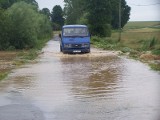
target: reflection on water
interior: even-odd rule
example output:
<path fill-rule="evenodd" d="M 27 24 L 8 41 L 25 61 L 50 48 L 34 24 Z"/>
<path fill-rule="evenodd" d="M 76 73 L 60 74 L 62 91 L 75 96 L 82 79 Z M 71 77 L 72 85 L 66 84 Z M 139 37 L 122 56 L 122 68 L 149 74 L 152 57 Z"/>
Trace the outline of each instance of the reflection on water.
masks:
<path fill-rule="evenodd" d="M 159 87 L 160 83 L 159 79 L 160 75 L 158 72 L 151 71 L 147 66 L 137 61 L 123 58 L 117 56 L 106 52 L 100 51 L 94 51 L 89 54 L 82 54 L 78 55 L 74 54 L 71 55 L 59 53 L 59 43 L 56 41 L 50 41 L 44 49 L 36 63 L 31 65 L 26 65 L 22 68 L 17 69 L 12 72 L 6 80 L 0 82 L 0 108 L 5 105 L 12 104 L 17 100 L 18 104 L 21 100 L 25 103 L 24 98 L 42 110 L 46 120 L 158 120 L 158 116 L 160 112 L 159 93 L 160 95 Z"/>

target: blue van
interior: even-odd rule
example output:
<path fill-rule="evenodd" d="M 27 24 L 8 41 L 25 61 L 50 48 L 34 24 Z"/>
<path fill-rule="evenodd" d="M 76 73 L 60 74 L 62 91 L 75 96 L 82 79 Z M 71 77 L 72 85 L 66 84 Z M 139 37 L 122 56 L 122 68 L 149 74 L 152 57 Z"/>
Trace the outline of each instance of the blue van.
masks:
<path fill-rule="evenodd" d="M 66 25 L 62 27 L 62 33 L 58 36 L 61 38 L 60 45 L 60 51 L 64 53 L 89 53 L 90 51 L 90 35 L 88 29 L 89 28 L 85 25 Z"/>

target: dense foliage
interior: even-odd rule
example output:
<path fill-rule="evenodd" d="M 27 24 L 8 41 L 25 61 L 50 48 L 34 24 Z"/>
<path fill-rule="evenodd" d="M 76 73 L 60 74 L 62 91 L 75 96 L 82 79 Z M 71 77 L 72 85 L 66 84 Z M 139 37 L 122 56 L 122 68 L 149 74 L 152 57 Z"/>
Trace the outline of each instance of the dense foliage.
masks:
<path fill-rule="evenodd" d="M 111 19 L 111 7 L 110 2 L 107 2 L 107 0 L 86 0 L 89 4 L 87 6 L 87 11 L 89 12 L 88 19 L 88 23 L 91 31 L 93 35 L 104 36 L 110 36 L 111 34 L 110 35 L 111 31 L 110 33 L 111 30 L 109 26 Z"/>
<path fill-rule="evenodd" d="M 93 35 L 102 36 L 110 36 L 111 34 L 111 29 L 118 29 L 119 27 L 119 0 L 64 0 L 65 3 L 64 12 L 66 20 L 65 19 L 66 24 L 85 24 L 89 25 L 89 27 Z M 125 0 L 121 0 L 121 15 L 122 20 L 121 25 L 122 29 L 126 23 L 127 23 L 129 19 L 130 13 L 131 8 L 127 5 Z"/>
<path fill-rule="evenodd" d="M 6 10 L 1 8 L 0 11 L 0 50 L 11 49 L 28 49 L 33 48 L 43 41 L 43 39 L 51 35 L 51 25 L 49 20 L 46 15 L 40 14 L 40 13 L 37 9 L 37 5 L 29 4 L 25 2 L 23 2 L 24 0 L 21 2 L 17 2 L 7 9 Z M 31 0 L 33 1 L 35 0 Z"/>
<path fill-rule="evenodd" d="M 39 10 L 37 0 L 0 0 L 0 50 L 7 49 L 26 49 L 35 47 L 39 43 L 41 39 L 51 34 L 51 30 L 60 30 L 64 24 L 84 24 L 88 25 L 92 35 L 103 37 L 111 35 L 111 29 L 119 29 L 119 0 L 64 0 L 65 4 L 64 10 L 58 5 L 54 6 L 50 14 L 49 8 L 44 8 L 41 10 Z M 128 22 L 131 8 L 127 4 L 125 0 L 121 0 L 121 17 L 122 19 L 121 24 L 122 29 L 127 22 Z M 52 22 L 52 28 L 50 27 Z"/>
<path fill-rule="evenodd" d="M 10 38 L 9 36 L 10 30 L 10 26 L 11 26 L 10 22 L 11 22 L 9 18 L 9 15 L 2 9 L 0 9 L 0 50 L 8 48 L 10 44 L 9 42 Z"/>
<path fill-rule="evenodd" d="M 63 11 L 60 5 L 55 5 L 57 6 L 54 6 L 52 11 L 51 18 L 53 25 L 54 30 L 60 30 L 61 28 L 64 24 Z"/>
<path fill-rule="evenodd" d="M 65 19 L 66 17 L 65 22 L 67 24 L 74 24 L 78 23 L 80 19 L 83 15 L 85 11 L 84 12 L 85 5 L 86 7 L 85 0 L 64 0 L 65 4 L 64 11 Z"/>
<path fill-rule="evenodd" d="M 116 1 L 118 0 L 111 0 L 111 6 L 115 6 L 111 8 L 112 12 L 112 17 L 111 24 L 113 29 L 118 29 L 119 27 L 119 2 Z M 123 28 L 125 26 L 129 19 L 130 13 L 131 8 L 128 6 L 125 0 L 121 0 L 121 9 L 122 7 L 121 12 L 121 21 L 122 19 L 121 24 L 121 28 Z"/>
<path fill-rule="evenodd" d="M 38 9 L 38 3 L 34 0 L 1 0 L 0 3 L 0 8 L 6 9 L 10 7 L 15 3 L 18 2 L 23 1 L 29 4 L 31 4 L 37 7 Z"/>
<path fill-rule="evenodd" d="M 50 19 L 51 15 L 50 10 L 47 8 L 43 8 L 40 12 L 45 15 Z"/>

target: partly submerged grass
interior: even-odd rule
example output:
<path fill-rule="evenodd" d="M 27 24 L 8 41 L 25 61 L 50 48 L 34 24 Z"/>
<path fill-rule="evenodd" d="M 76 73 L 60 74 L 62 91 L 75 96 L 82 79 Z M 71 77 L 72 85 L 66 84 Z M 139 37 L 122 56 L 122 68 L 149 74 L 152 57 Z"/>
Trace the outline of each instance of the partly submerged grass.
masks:
<path fill-rule="evenodd" d="M 3 80 L 8 74 L 8 72 L 0 72 L 0 80 Z"/>
<path fill-rule="evenodd" d="M 136 50 L 140 50 L 142 47 L 143 45 L 144 47 L 145 42 L 150 41 L 152 41 L 154 39 L 156 43 L 155 46 L 155 48 L 159 48 L 160 46 L 160 28 L 157 32 L 157 28 L 156 30 L 148 31 L 147 31 L 143 29 L 138 29 L 134 30 L 130 30 L 122 32 L 121 37 L 120 45 L 121 44 L 125 46 Z M 115 32 L 114 32 L 111 37 L 111 39 L 115 40 L 116 38 L 118 41 L 119 33 Z"/>
<path fill-rule="evenodd" d="M 153 70 L 160 71 L 160 64 L 156 64 L 152 63 L 153 64 L 149 64 L 149 65 Z"/>
<path fill-rule="evenodd" d="M 156 55 L 160 55 L 160 22 L 129 22 L 122 31 L 121 36 L 121 41 L 118 41 L 119 35 L 118 31 L 114 31 L 112 32 L 112 36 L 108 38 L 102 38 L 95 36 L 92 37 L 91 42 L 93 45 L 99 48 L 107 49 L 108 50 L 119 50 L 123 52 L 124 53 L 129 53 L 130 56 L 136 58 L 140 57 L 141 53 L 143 53 L 146 51 L 151 51 L 151 53 Z M 149 65 L 154 69 L 159 70 L 160 65 Z"/>
<path fill-rule="evenodd" d="M 13 64 L 12 65 L 16 67 L 16 66 L 20 66 L 35 59 L 39 54 L 41 50 L 46 43 L 49 39 L 50 38 L 46 38 L 41 40 L 40 40 L 36 47 L 34 49 L 24 50 L 17 50 L 19 51 L 14 50 L 14 54 L 13 55 L 11 54 L 7 54 L 11 52 L 9 51 L 1 52 L 0 55 L 3 57 L 5 57 L 4 59 L 5 61 L 5 58 L 7 58 L 7 61 L 9 57 L 9 61 Z M 0 80 L 4 79 L 7 76 L 11 69 L 13 69 L 13 67 L 10 67 L 4 70 L 4 69 L 1 70 L 0 68 Z M 10 66 L 9 64 L 8 66 Z"/>

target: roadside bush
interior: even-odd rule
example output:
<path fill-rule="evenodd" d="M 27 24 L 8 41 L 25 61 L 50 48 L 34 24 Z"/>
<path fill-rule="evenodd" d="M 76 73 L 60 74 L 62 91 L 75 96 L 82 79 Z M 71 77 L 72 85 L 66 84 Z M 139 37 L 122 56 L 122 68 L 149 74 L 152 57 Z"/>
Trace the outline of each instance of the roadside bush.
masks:
<path fill-rule="evenodd" d="M 47 17 L 44 15 L 39 13 L 39 11 L 37 11 L 37 6 L 32 5 L 24 2 L 18 2 L 14 4 L 9 8 L 5 11 L 4 10 L 0 10 L 0 50 L 13 49 L 27 49 L 34 48 L 40 45 L 37 44 L 42 44 L 45 39 L 46 38 L 50 37 L 52 33 L 51 24 Z"/>
<path fill-rule="evenodd" d="M 117 48 L 118 46 L 118 42 L 114 40 L 106 38 L 102 38 L 97 36 L 93 36 L 91 40 L 91 43 L 97 47 L 100 48 L 112 50 Z"/>
<path fill-rule="evenodd" d="M 105 36 L 110 37 L 111 35 L 111 28 L 109 24 L 102 24 L 104 25 L 100 24 L 95 24 L 97 25 L 89 25 L 89 28 L 91 32 L 91 34 L 101 37 L 107 37 Z"/>
<path fill-rule="evenodd" d="M 56 23 L 52 23 L 52 27 L 54 31 L 56 31 L 61 30 L 61 26 L 60 25 Z"/>
<path fill-rule="evenodd" d="M 9 39 L 9 30 L 10 22 L 8 14 L 2 9 L 0 9 L 0 50 L 2 50 L 6 49 L 10 46 Z"/>
<path fill-rule="evenodd" d="M 93 36 L 91 40 L 92 43 L 103 41 L 101 40 L 103 39 L 97 36 Z"/>
<path fill-rule="evenodd" d="M 30 48 L 34 47 L 36 43 L 38 35 L 37 32 L 39 27 L 38 24 L 38 17 L 39 17 L 36 11 L 35 11 L 33 6 L 23 2 L 18 2 L 20 3 L 16 3 L 7 10 L 9 11 L 7 11 L 11 19 L 11 29 L 10 38 L 11 36 L 9 43 L 17 49 Z"/>

